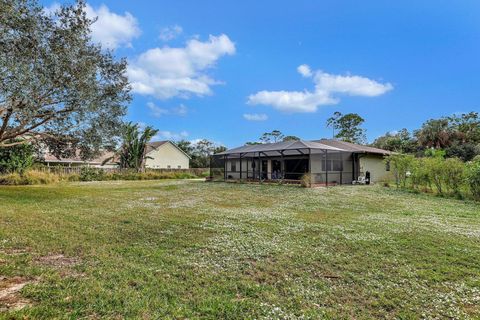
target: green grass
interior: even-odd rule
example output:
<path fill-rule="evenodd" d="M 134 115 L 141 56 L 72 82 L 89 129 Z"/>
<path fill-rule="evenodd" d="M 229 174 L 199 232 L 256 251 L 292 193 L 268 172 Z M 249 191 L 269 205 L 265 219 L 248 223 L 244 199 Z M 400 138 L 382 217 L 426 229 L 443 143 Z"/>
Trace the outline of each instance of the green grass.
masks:
<path fill-rule="evenodd" d="M 241 319 L 348 319 L 395 318 L 406 319 L 429 318 L 480 318 L 480 205 L 474 203 L 398 191 L 380 187 L 356 186 L 310 189 L 285 186 L 228 184 L 185 181 L 114 181 L 0 188 L 0 275 L 7 279 L 18 277 L 32 281 L 13 298 L 26 300 L 29 306 L 20 310 L 3 309 L 0 318 L 46 318 Z"/>

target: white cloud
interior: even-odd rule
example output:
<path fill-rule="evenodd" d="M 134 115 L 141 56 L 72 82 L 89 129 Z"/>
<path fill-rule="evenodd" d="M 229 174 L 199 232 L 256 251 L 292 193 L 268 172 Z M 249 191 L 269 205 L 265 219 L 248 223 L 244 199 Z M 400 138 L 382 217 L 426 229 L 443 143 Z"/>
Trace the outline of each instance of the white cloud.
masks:
<path fill-rule="evenodd" d="M 131 46 L 131 41 L 135 38 L 139 36 L 141 32 L 135 17 L 128 12 L 126 12 L 122 15 L 111 12 L 107 6 L 103 5 L 96 9 L 88 4 L 86 6 L 86 11 L 87 17 L 92 18 L 90 19 L 97 17 L 97 21 L 92 25 L 92 40 L 101 43 L 103 48 L 115 49 L 121 46 Z"/>
<path fill-rule="evenodd" d="M 183 31 L 182 27 L 177 25 L 172 26 L 166 27 L 161 29 L 160 32 L 159 38 L 164 41 L 169 41 L 174 39 L 182 33 Z"/>
<path fill-rule="evenodd" d="M 304 77 L 311 77 L 312 75 L 312 74 L 311 70 L 309 66 L 305 64 L 301 64 L 297 69 L 298 72 Z"/>
<path fill-rule="evenodd" d="M 218 36 L 209 35 L 209 40 L 203 42 L 196 39 L 192 39 L 187 42 L 185 47 L 175 48 L 166 46 L 162 48 L 153 48 L 143 53 L 136 59 L 130 63 L 127 73 L 132 86 L 133 92 L 145 95 L 152 95 L 160 99 L 166 99 L 178 96 L 184 98 L 194 95 L 201 96 L 211 94 L 210 86 L 220 83 L 206 74 L 207 70 L 214 67 L 219 58 L 225 55 L 233 55 L 235 52 L 235 45 L 225 34 Z"/>
<path fill-rule="evenodd" d="M 159 107 L 153 103 L 148 101 L 147 106 L 150 109 L 152 116 L 158 118 L 169 113 L 170 112 L 166 109 Z"/>
<path fill-rule="evenodd" d="M 185 105 L 181 104 L 178 107 L 174 108 L 173 108 L 172 112 L 177 115 L 182 116 L 183 116 L 187 115 L 188 111 L 188 109 Z"/>
<path fill-rule="evenodd" d="M 170 109 L 162 108 L 158 106 L 152 102 L 148 102 L 147 105 L 148 109 L 150 109 L 152 117 L 159 118 L 165 115 L 171 115 L 186 116 L 188 112 L 188 108 L 185 105 L 181 104 L 177 107 L 172 108 Z"/>
<path fill-rule="evenodd" d="M 189 136 L 188 132 L 184 131 L 182 131 L 178 133 L 170 131 L 159 131 L 152 139 L 152 141 L 167 140 L 179 140 L 187 138 Z"/>
<path fill-rule="evenodd" d="M 246 120 L 251 121 L 266 121 L 268 118 L 269 117 L 265 114 L 243 114 L 243 116 Z"/>
<path fill-rule="evenodd" d="M 334 94 L 344 94 L 352 96 L 359 96 L 372 97 L 381 95 L 393 89 L 393 86 L 389 83 L 380 83 L 365 77 L 352 75 L 335 75 L 326 73 L 320 70 L 312 72 L 307 65 L 301 65 L 296 70 L 305 77 L 313 77 L 313 81 L 315 85 L 314 91 L 305 90 L 301 91 L 261 91 L 249 96 L 247 103 L 253 105 L 269 105 L 279 110 L 287 112 L 316 112 L 319 106 L 337 104 L 341 100 Z"/>
<path fill-rule="evenodd" d="M 91 35 L 94 42 L 101 44 L 103 48 L 111 49 L 115 49 L 121 46 L 130 47 L 132 40 L 140 35 L 141 31 L 138 25 L 137 19 L 127 11 L 122 15 L 111 12 L 107 6 L 103 5 L 97 8 L 93 8 L 90 4 L 86 4 L 85 10 L 87 18 L 96 20 L 91 27 Z M 60 4 L 56 2 L 49 6 L 44 8 L 44 12 L 49 15 L 54 14 L 61 8 Z"/>

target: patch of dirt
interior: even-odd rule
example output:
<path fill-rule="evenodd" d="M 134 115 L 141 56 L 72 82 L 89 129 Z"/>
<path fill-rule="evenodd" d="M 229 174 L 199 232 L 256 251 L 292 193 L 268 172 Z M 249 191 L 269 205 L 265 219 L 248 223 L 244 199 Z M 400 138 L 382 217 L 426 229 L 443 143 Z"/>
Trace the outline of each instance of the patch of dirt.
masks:
<path fill-rule="evenodd" d="M 59 272 L 61 277 L 74 277 L 76 278 L 86 276 L 82 273 L 71 269 L 80 264 L 81 260 L 76 257 L 67 257 L 62 254 L 50 254 L 52 255 L 43 256 L 36 259 L 36 262 L 41 265 L 51 267 L 57 269 Z"/>
<path fill-rule="evenodd" d="M 30 248 L 7 248 L 5 249 L 0 249 L 0 253 L 7 255 L 17 255 L 26 254 L 30 252 L 31 251 Z"/>
<path fill-rule="evenodd" d="M 37 281 L 21 277 L 13 277 L 9 278 L 0 276 L 0 311 L 14 311 L 22 309 L 32 304 L 30 300 L 23 298 L 20 294 L 20 292 L 26 285 L 31 284 Z"/>
<path fill-rule="evenodd" d="M 45 266 L 49 266 L 57 268 L 66 268 L 75 266 L 79 264 L 80 263 L 80 259 L 73 257 L 67 257 L 62 254 L 54 254 L 50 255 L 44 256 L 38 258 L 37 261 L 40 264 Z"/>

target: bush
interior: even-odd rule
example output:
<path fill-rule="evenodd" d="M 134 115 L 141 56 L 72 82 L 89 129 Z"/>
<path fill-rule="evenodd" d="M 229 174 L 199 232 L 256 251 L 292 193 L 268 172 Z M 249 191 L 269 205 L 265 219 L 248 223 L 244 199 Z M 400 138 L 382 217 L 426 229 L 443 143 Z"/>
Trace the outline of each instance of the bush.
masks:
<path fill-rule="evenodd" d="M 20 175 L 21 174 L 15 173 L 10 173 L 8 174 L 0 175 L 0 185 L 19 185 L 24 184 L 23 181 L 24 181 Z"/>
<path fill-rule="evenodd" d="M 311 187 L 311 175 L 309 174 L 304 174 L 301 178 L 301 185 L 302 187 L 307 188 Z"/>
<path fill-rule="evenodd" d="M 86 167 L 82 167 L 80 172 L 79 179 L 81 181 L 100 181 L 104 179 L 104 170 L 96 168 Z"/>
<path fill-rule="evenodd" d="M 466 171 L 466 180 L 471 192 L 475 199 L 480 200 L 480 159 L 468 163 Z"/>
<path fill-rule="evenodd" d="M 415 159 L 412 155 L 398 154 L 394 154 L 387 157 L 384 161 L 389 164 L 394 176 L 397 187 L 401 187 L 406 188 L 407 184 L 408 173 L 412 171 L 414 167 L 414 163 Z"/>
<path fill-rule="evenodd" d="M 460 160 L 456 158 L 450 158 L 444 161 L 443 172 L 444 180 L 446 187 L 450 189 L 457 197 L 461 197 L 460 189 L 465 177 L 465 164 Z"/>
<path fill-rule="evenodd" d="M 26 143 L 8 147 L 0 147 L 0 173 L 17 173 L 22 174 L 29 168 L 33 165 L 34 159 L 34 149 L 32 145 Z"/>
<path fill-rule="evenodd" d="M 423 164 L 428 174 L 428 178 L 433 184 L 436 188 L 437 192 L 441 195 L 443 195 L 443 189 L 445 177 L 444 175 L 445 165 L 445 159 L 438 157 L 434 157 L 432 158 L 426 158 L 423 160 Z"/>

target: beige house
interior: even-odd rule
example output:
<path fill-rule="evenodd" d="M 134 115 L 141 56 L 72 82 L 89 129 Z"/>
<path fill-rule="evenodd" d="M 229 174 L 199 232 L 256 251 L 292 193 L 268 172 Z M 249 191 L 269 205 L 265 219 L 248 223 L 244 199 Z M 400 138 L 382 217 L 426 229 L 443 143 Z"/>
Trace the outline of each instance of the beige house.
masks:
<path fill-rule="evenodd" d="M 376 183 L 385 179 L 389 176 L 389 168 L 383 158 L 392 152 L 386 150 L 335 140 L 323 139 L 311 141 L 284 141 L 276 143 L 248 145 L 228 150 L 212 157 L 211 171 L 212 179 L 218 178 L 226 180 L 232 179 L 249 180 L 299 180 L 307 176 L 312 184 L 350 184 L 358 182 Z"/>
<path fill-rule="evenodd" d="M 154 169 L 188 169 L 189 165 L 190 157 L 181 149 L 174 143 L 170 141 L 158 141 L 149 143 L 147 147 L 147 152 L 146 167 Z"/>
<path fill-rule="evenodd" d="M 149 143 L 147 146 L 146 157 L 146 168 L 157 169 L 188 169 L 189 165 L 190 157 L 174 143 L 170 141 L 159 141 Z M 116 168 L 119 166 L 114 158 L 114 152 L 106 152 L 94 159 L 88 160 L 82 160 L 79 155 L 69 158 L 58 158 L 48 152 L 43 155 L 42 161 L 48 166 L 62 166 L 75 167 L 84 166 L 102 168 Z M 110 160 L 106 163 L 102 164 L 106 159 Z"/>

